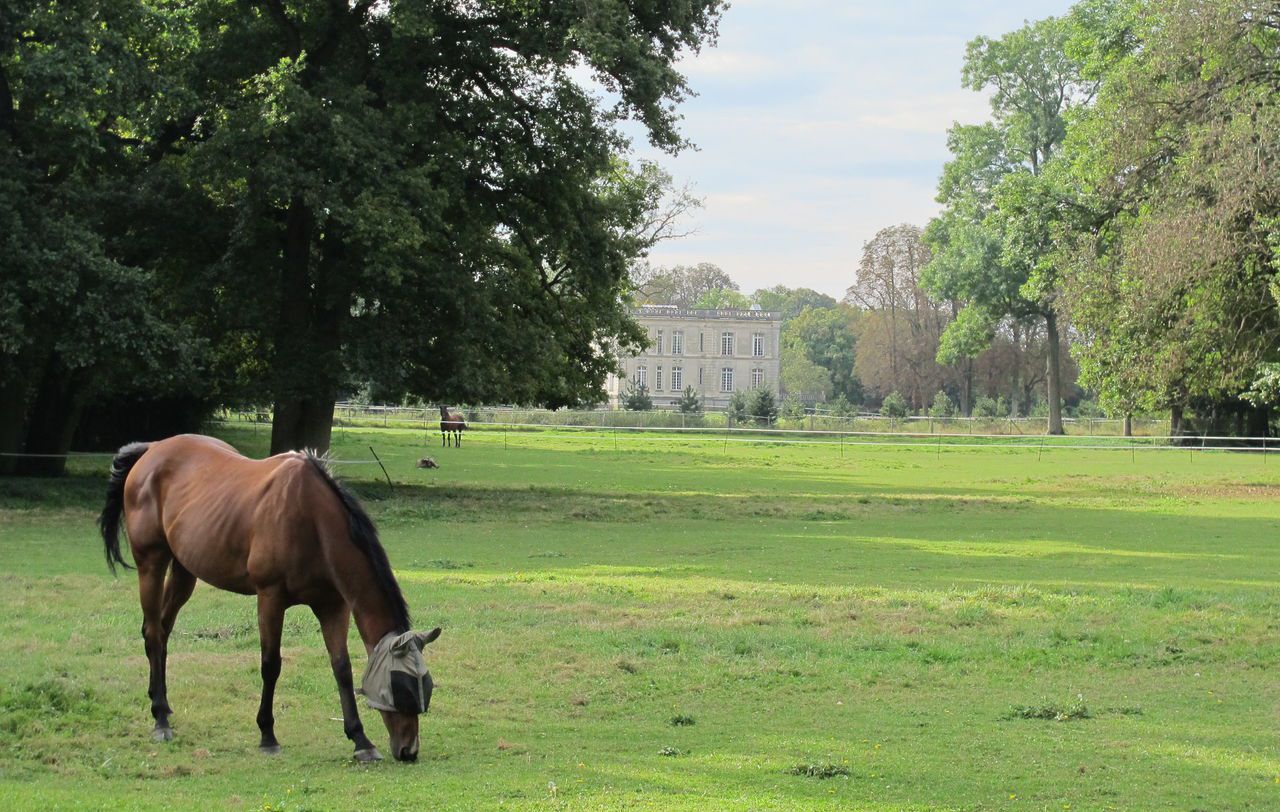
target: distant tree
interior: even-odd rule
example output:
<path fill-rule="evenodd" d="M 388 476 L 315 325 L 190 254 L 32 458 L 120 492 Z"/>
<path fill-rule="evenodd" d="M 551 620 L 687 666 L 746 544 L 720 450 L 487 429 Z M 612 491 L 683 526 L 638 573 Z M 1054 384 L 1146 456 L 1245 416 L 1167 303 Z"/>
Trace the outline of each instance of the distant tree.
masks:
<path fill-rule="evenodd" d="M 719 288 L 704 292 L 694 303 L 693 307 L 699 309 L 745 309 L 749 307 L 750 303 L 746 296 L 735 289 L 725 288 Z"/>
<path fill-rule="evenodd" d="M 884 399 L 881 406 L 880 413 L 884 416 L 894 418 L 905 418 L 909 413 L 909 407 L 905 399 L 899 392 L 895 391 L 890 393 Z"/>
<path fill-rule="evenodd" d="M 831 394 L 832 386 L 830 370 L 809 360 L 808 349 L 798 341 L 783 346 L 781 357 L 781 381 L 782 387 L 789 397 L 793 397 L 802 403 L 810 405 L 827 400 Z"/>
<path fill-rule="evenodd" d="M 634 300 L 640 304 L 665 304 L 688 308 L 696 307 L 699 300 L 715 291 L 738 291 L 738 285 L 719 267 L 711 263 L 700 263 L 692 266 L 679 265 L 668 268 L 658 266 L 642 265 L 633 269 Z"/>
<path fill-rule="evenodd" d="M 780 311 L 784 323 L 810 308 L 831 309 L 837 306 L 838 302 L 832 297 L 807 288 L 788 288 L 782 285 L 778 285 L 771 288 L 757 290 L 751 295 L 751 299 L 767 311 Z"/>
<path fill-rule="evenodd" d="M 936 394 L 932 404 L 929 409 L 929 416 L 937 418 L 943 418 L 952 416 L 955 412 L 954 405 L 945 391 L 939 390 Z"/>
<path fill-rule="evenodd" d="M 689 415 L 693 415 L 701 413 L 702 409 L 702 399 L 695 389 L 690 384 L 684 390 L 680 398 L 677 403 L 677 407 L 680 412 Z"/>
<path fill-rule="evenodd" d="M 634 382 L 630 382 L 623 394 L 621 400 L 624 409 L 635 411 L 650 411 L 654 408 L 652 399 L 647 386 L 642 384 L 638 385 Z"/>
<path fill-rule="evenodd" d="M 945 166 L 937 199 L 946 207 L 926 231 L 934 255 L 923 277 L 924 286 L 937 298 L 966 303 L 948 328 L 938 354 L 944 362 L 985 349 L 1002 319 L 1043 323 L 1047 342 L 1048 434 L 1062 434 L 1062 387 L 1058 292 L 1058 266 L 1053 255 L 1052 227 L 1069 208 L 1070 196 L 1052 166 L 1064 139 L 1068 112 L 1091 101 L 1098 83 L 1084 75 L 1081 63 L 1066 52 L 1071 28 L 1065 19 L 1047 18 L 995 39 L 980 36 L 968 44 L 963 71 L 964 86 L 976 91 L 990 90 L 992 121 L 981 125 L 957 125 L 949 132 L 948 145 L 954 158 Z"/>
<path fill-rule="evenodd" d="M 776 398 L 772 390 L 762 387 L 752 389 L 748 401 L 748 408 L 757 425 L 764 426 L 771 426 L 776 420 L 778 413 L 778 407 Z"/>
<path fill-rule="evenodd" d="M 1069 17 L 1077 29 L 1068 47 L 1102 83 L 1095 103 L 1072 118 L 1061 158 L 1069 165 L 1069 187 L 1082 192 L 1073 200 L 1091 215 L 1083 224 L 1061 217 L 1049 232 L 1057 251 L 1073 329 L 1082 337 L 1074 351 L 1083 380 L 1113 416 L 1167 407 L 1174 435 L 1185 431 L 1184 409 L 1193 408 L 1208 421 L 1201 429 L 1218 433 L 1227 414 L 1239 422 L 1232 429 L 1260 437 L 1270 432 L 1276 363 L 1280 360 L 1280 311 L 1266 303 L 1280 300 L 1280 171 L 1280 9 L 1274 2 L 1154 0 L 1140 2 L 1078 2 Z"/>
<path fill-rule="evenodd" d="M 807 375 L 809 371 L 801 366 L 802 372 L 792 373 L 787 372 L 787 359 L 794 358 L 799 353 L 810 362 L 825 369 L 830 377 L 830 392 L 858 402 L 863 397 L 861 384 L 855 373 L 855 323 L 860 314 L 848 305 L 831 309 L 808 308 L 785 324 L 782 333 L 783 357 L 783 374 L 792 376 L 788 380 Z M 788 391 L 798 391 L 789 387 Z"/>
<path fill-rule="evenodd" d="M 857 336 L 859 347 L 855 367 L 859 379 L 868 389 L 882 395 L 890 391 L 904 393 L 913 408 L 925 408 L 931 393 L 938 390 L 951 374 L 936 361 L 939 339 L 950 316 L 950 308 L 932 301 L 920 285 L 921 277 L 930 255 L 919 227 L 903 224 L 879 230 L 864 246 L 855 281 L 846 292 L 845 301 L 867 311 L 859 321 Z"/>
<path fill-rule="evenodd" d="M 748 391 L 744 390 L 737 390 L 731 396 L 726 411 L 732 422 L 736 424 L 740 424 L 747 420 L 751 414 L 751 405 Z"/>

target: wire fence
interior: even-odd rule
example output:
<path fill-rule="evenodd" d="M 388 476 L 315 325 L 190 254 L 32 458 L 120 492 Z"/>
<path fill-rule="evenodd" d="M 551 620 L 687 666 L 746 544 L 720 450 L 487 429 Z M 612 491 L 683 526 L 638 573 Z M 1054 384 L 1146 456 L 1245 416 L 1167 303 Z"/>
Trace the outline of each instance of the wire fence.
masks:
<path fill-rule="evenodd" d="M 844 416 L 811 412 L 802 416 L 763 418 L 751 415 L 737 420 L 728 412 L 718 411 L 693 414 L 670 410 L 635 411 L 623 410 L 552 410 L 511 407 L 478 407 L 459 410 L 473 430 L 489 426 L 643 428 L 682 429 L 735 429 L 762 428 L 767 430 L 836 431 L 887 434 L 913 433 L 967 435 L 1038 436 L 1045 432 L 1047 421 L 1041 417 L 948 417 L 914 416 L 895 418 L 872 414 Z M 335 407 L 334 426 L 375 426 L 408 428 L 440 421 L 437 409 L 341 402 Z M 1124 436 L 1124 420 L 1107 418 L 1081 417 L 1063 419 L 1066 435 L 1094 437 Z M 1133 437 L 1168 436 L 1169 421 L 1157 418 L 1135 418 L 1129 423 Z M 259 410 L 237 418 L 269 422 L 270 414 Z"/>
<path fill-rule="evenodd" d="M 790 427 L 785 421 L 773 426 L 733 425 L 732 420 L 690 421 L 684 425 L 671 425 L 671 412 L 594 411 L 580 412 L 488 408 L 461 410 L 473 439 L 487 436 L 508 446 L 525 436 L 539 440 L 601 441 L 615 445 L 647 443 L 670 446 L 674 439 L 684 443 L 755 444 L 835 446 L 862 447 L 908 446 L 935 450 L 971 448 L 1050 451 L 1058 449 L 1124 451 L 1239 451 L 1266 454 L 1278 450 L 1274 438 L 1218 435 L 1171 435 L 1166 432 L 1139 434 L 1086 433 L 1091 427 L 1063 435 L 1045 435 L 1043 420 L 1036 423 L 1039 433 L 1012 433 L 999 423 L 994 431 L 978 419 L 967 421 L 959 431 L 956 423 L 860 418 L 826 429 L 817 422 L 797 421 L 799 427 Z M 440 427 L 438 410 L 339 404 L 334 423 L 335 430 L 421 430 L 429 447 Z M 217 424 L 227 426 L 264 423 L 262 411 L 223 414 Z M 1161 421 L 1151 421 L 1148 431 L 1162 426 Z M 532 414 L 541 420 L 526 420 Z M 664 419 L 646 421 L 657 415 Z"/>

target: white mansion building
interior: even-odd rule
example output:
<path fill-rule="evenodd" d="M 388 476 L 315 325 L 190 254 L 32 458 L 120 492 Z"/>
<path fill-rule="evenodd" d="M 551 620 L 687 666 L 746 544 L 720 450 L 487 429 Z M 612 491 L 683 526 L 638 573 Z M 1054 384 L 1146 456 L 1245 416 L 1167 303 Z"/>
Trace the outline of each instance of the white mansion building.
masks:
<path fill-rule="evenodd" d="M 669 305 L 646 305 L 632 310 L 632 315 L 648 332 L 651 344 L 649 349 L 634 357 L 622 359 L 624 377 L 610 376 L 607 385 L 610 405 L 617 407 L 630 382 L 647 388 L 657 409 L 675 406 L 686 387 L 690 386 L 703 397 L 703 408 L 724 408 L 735 391 L 767 386 L 776 396 L 779 390 L 781 313 L 758 309 L 687 309 Z"/>

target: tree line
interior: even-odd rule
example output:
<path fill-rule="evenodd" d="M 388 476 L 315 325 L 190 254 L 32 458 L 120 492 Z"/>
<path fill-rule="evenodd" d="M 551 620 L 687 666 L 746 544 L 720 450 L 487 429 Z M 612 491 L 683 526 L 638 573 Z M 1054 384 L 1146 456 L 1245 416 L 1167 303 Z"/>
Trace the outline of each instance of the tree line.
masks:
<path fill-rule="evenodd" d="M 1254 0 L 1082 0 L 1063 17 L 1036 21 L 998 38 L 978 37 L 968 44 L 961 77 L 965 88 L 990 94 L 990 117 L 981 124 L 957 124 L 948 131 L 950 157 L 937 184 L 941 213 L 923 228 L 905 224 L 882 229 L 866 246 L 842 303 L 807 291 L 758 291 L 749 299 L 775 310 L 796 302 L 783 326 L 783 390 L 806 403 L 882 405 L 889 398 L 895 410 L 1021 415 L 1043 413 L 1048 433 L 1062 433 L 1063 407 L 1100 408 L 1112 417 L 1167 413 L 1173 433 L 1266 435 L 1280 392 L 1280 5 Z M 749 300 L 710 267 L 649 272 L 654 292 L 676 290 L 691 303 L 741 305 Z M 669 276 L 698 281 L 687 293 Z"/>
<path fill-rule="evenodd" d="M 928 225 L 924 236 L 933 253 L 921 282 L 937 301 L 955 302 L 959 308 L 941 338 L 940 360 L 974 358 L 1002 329 L 1034 329 L 1044 336 L 1048 432 L 1058 433 L 1065 378 L 1072 363 L 1079 368 L 1079 381 L 1113 417 L 1166 410 L 1174 432 L 1265 434 L 1279 391 L 1274 385 L 1280 347 L 1277 272 L 1280 267 L 1280 93 L 1280 6 L 1253 0 L 1082 0 L 1066 16 L 1034 22 L 995 40 L 979 36 L 968 45 L 963 74 L 965 86 L 990 93 L 992 117 L 984 124 L 953 127 L 948 136 L 952 154 L 938 185 L 943 212 Z"/>
<path fill-rule="evenodd" d="M 13 0 L 0 10 L 0 454 L 51 455 L 189 428 L 216 405 L 272 405 L 272 450 L 328 446 L 334 399 L 358 381 L 382 398 L 571 405 L 593 398 L 621 354 L 641 346 L 642 333 L 626 312 L 630 267 L 658 239 L 672 234 L 689 201 L 656 166 L 632 165 L 620 122 L 637 120 L 651 143 L 671 154 L 687 146 L 677 127 L 677 106 L 691 91 L 676 61 L 714 42 L 722 0 L 637 5 L 623 0 L 523 5 L 455 0 L 432 3 L 190 0 Z M 0 457 L 0 471 L 58 472 L 57 456 Z"/>

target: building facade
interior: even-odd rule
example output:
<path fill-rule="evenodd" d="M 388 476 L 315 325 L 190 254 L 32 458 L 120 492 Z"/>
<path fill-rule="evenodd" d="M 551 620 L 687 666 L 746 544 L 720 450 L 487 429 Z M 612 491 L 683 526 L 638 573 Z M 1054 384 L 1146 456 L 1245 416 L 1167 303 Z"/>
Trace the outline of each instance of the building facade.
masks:
<path fill-rule="evenodd" d="M 624 376 L 610 376 L 607 386 L 610 404 L 616 408 L 630 383 L 647 387 L 656 408 L 671 408 L 677 404 L 684 389 L 690 385 L 700 394 L 705 409 L 724 408 L 735 391 L 764 387 L 779 393 L 781 314 L 774 311 L 730 309 L 705 310 L 681 308 L 669 305 L 647 305 L 632 310 L 632 315 L 648 332 L 651 346 L 639 355 L 623 359 Z"/>

